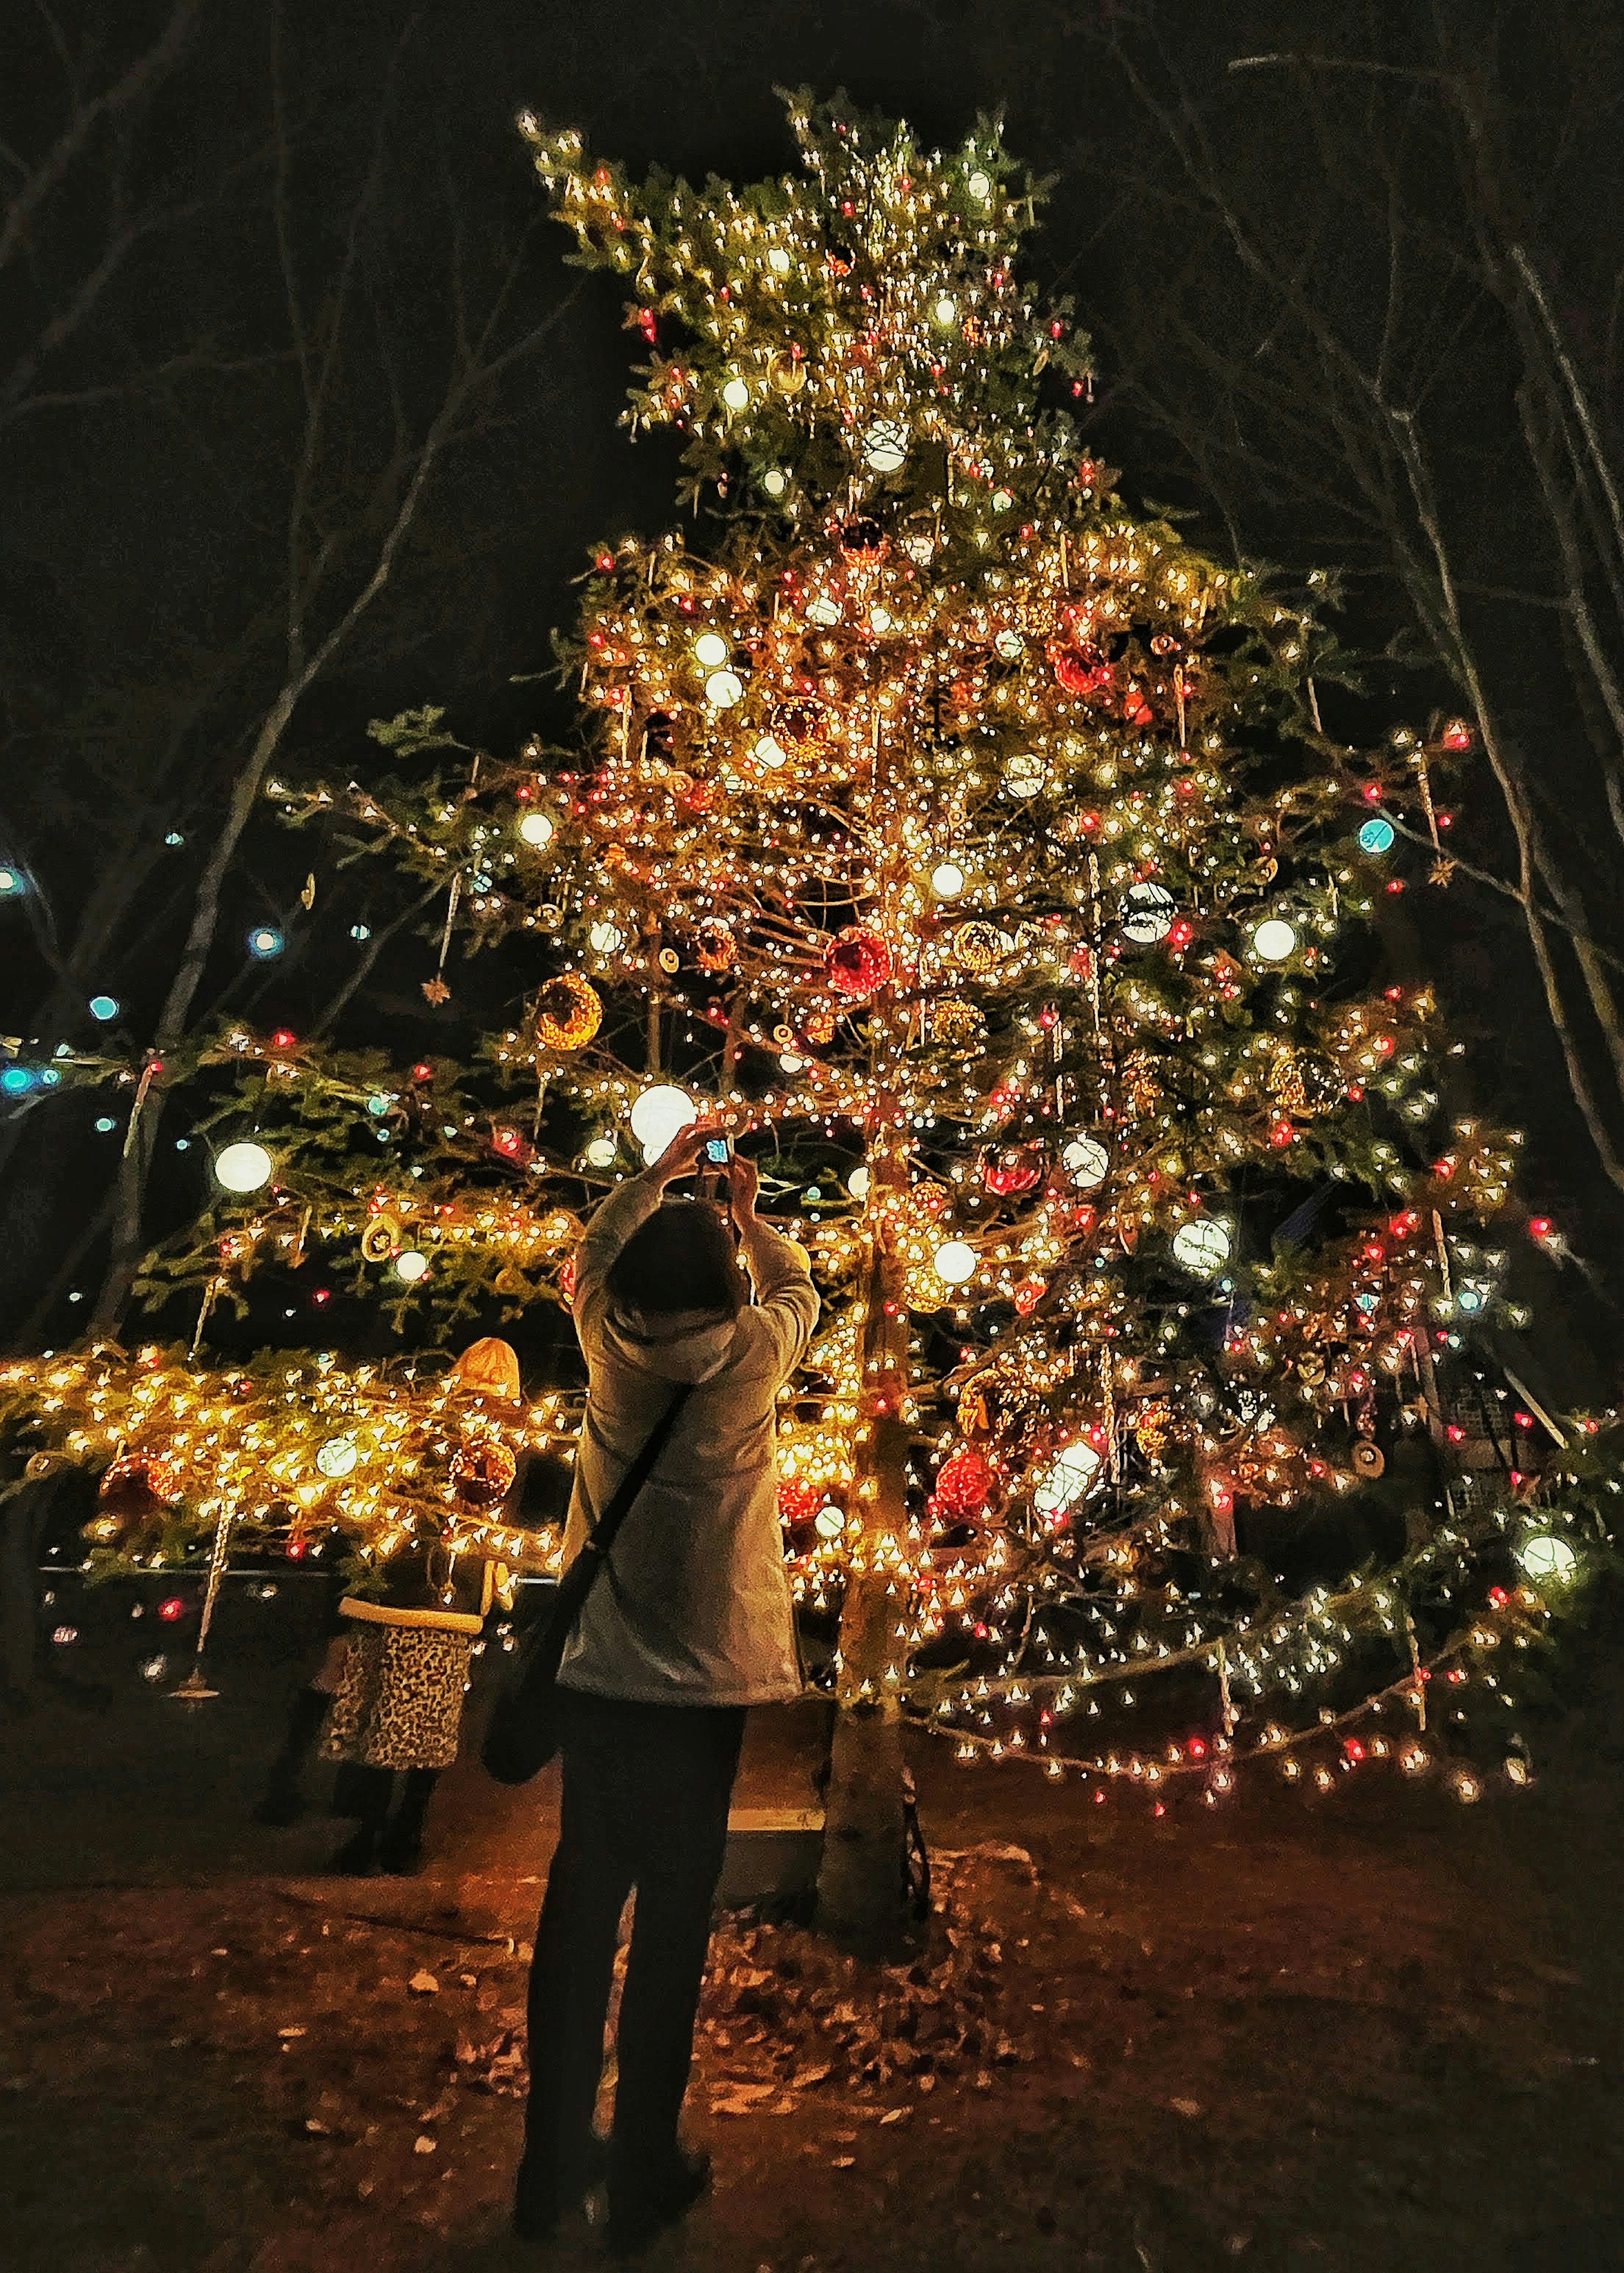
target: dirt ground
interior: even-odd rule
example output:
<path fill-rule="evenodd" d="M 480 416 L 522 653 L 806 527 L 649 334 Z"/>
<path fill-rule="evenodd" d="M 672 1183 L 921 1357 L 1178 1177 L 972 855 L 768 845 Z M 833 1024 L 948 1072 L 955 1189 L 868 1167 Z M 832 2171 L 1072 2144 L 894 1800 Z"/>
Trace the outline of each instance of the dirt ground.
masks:
<path fill-rule="evenodd" d="M 1460 2266 L 1487 2273 L 1624 2268 L 1624 2064 L 1617 1775 L 1548 1766 L 1533 1789 L 1472 1807 L 1364 1770 L 1324 1800 L 1266 1790 L 1165 1819 L 1016 1768 L 962 1770 L 927 1739 L 917 1762 L 939 1902 L 930 1948 L 909 1977 L 844 1964 L 804 1932 L 730 1919 L 717 1938 L 691 2109 L 692 2134 L 716 2155 L 715 2193 L 647 2262 L 712 2273 L 1201 2273 L 1209 2267 L 1370 2273 Z M 437 1804 L 433 1864 L 418 1880 L 337 1881 L 318 1866 L 342 1828 L 321 1819 L 278 1834 L 246 1820 L 272 1723 L 254 1686 L 192 1711 L 150 1692 L 98 1716 L 49 1704 L 4 1728 L 1 1929 L 11 1992 L 0 2014 L 0 2262 L 9 2273 L 505 2273 L 602 2262 L 584 2224 L 545 2254 L 506 2235 L 506 2190 L 519 2131 L 523 1969 L 551 1834 L 550 1789 L 504 1795 L 460 1767 Z M 805 1801 L 814 1739 L 793 1717 L 758 1716 L 740 1799 Z"/>

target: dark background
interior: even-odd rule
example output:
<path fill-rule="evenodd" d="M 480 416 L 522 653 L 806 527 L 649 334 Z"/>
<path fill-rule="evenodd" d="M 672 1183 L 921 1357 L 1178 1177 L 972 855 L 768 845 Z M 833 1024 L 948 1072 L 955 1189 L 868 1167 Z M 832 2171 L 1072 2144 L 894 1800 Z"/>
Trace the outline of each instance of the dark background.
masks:
<path fill-rule="evenodd" d="M 633 353 L 614 280 L 570 267 L 511 122 L 526 105 L 631 165 L 751 179 L 795 163 L 775 86 L 836 89 L 951 144 L 990 109 L 1051 195 L 1029 259 L 1041 285 L 1071 293 L 1097 350 L 1091 424 L 1128 498 L 1177 506 L 1215 551 L 1344 569 L 1342 635 L 1364 659 L 1361 689 L 1323 688 L 1328 726 L 1356 742 L 1466 706 L 1419 620 L 1395 544 L 1415 526 L 1371 505 L 1385 479 L 1325 380 L 1325 322 L 1419 423 L 1494 710 L 1593 936 L 1624 947 L 1604 779 L 1620 740 L 1575 660 L 1572 614 L 1552 607 L 1567 572 L 1527 437 L 1528 341 L 1494 284 L 1511 240 L 1530 247 L 1608 459 L 1617 461 L 1620 27 L 1606 6 L 1257 4 L 760 5 L 268 5 L 82 4 L 10 13 L 0 70 L 11 233 L 0 266 L 0 851 L 29 888 L 0 908 L 0 1027 L 38 1065 L 62 1042 L 138 1059 L 160 1024 L 231 791 L 289 673 L 288 561 L 309 586 L 297 626 L 306 660 L 362 593 L 458 369 L 459 336 L 508 279 L 496 349 L 515 349 L 435 454 L 384 587 L 294 703 L 270 776 L 347 780 L 378 765 L 367 719 L 437 701 L 465 739 L 504 751 L 528 731 L 568 734 L 568 697 L 543 677 L 593 540 L 671 517 L 674 448 L 616 428 Z M 283 829 L 260 801 L 231 851 L 187 1031 L 226 1010 L 403 1054 L 462 1055 L 536 979 L 519 949 L 481 961 L 442 1011 L 423 1002 L 439 910 L 405 919 L 335 1014 L 330 1006 L 408 897 L 370 864 L 341 869 L 319 838 Z M 1529 1129 L 1527 1195 L 1585 1260 L 1536 1288 L 1606 1354 L 1617 1339 L 1606 1282 L 1622 1204 L 1576 1106 L 1516 906 L 1462 873 L 1440 890 L 1414 855 L 1383 926 L 1396 970 L 1437 970 L 1476 1107 Z M 79 1332 L 102 1272 L 109 1191 L 129 1094 L 68 1087 L 0 1106 L 1 1329 L 25 1348 Z M 1480 753 L 1439 794 L 1460 812 L 1454 850 L 1504 877 L 1516 863 L 1501 796 Z M 180 1099 L 163 1121 L 146 1219 L 155 1235 L 196 1205 L 205 1167 Z M 1560 972 L 1606 1134 L 1623 1123 L 1614 1055 L 1566 960 Z M 266 965 L 244 955 L 247 928 L 269 919 L 287 930 L 288 953 Z M 1605 641 L 1618 577 L 1603 545 L 1589 569 Z M 153 52 L 160 58 L 134 99 L 105 99 Z M 104 1028 L 83 1007 L 99 991 L 123 1005 Z"/>

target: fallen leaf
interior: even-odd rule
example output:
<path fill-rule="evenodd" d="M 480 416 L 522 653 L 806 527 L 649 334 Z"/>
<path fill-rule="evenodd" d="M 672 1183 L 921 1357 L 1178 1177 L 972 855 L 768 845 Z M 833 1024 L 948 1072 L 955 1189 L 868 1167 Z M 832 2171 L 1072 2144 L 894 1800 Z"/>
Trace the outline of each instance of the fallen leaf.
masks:
<path fill-rule="evenodd" d="M 855 2166 L 856 2157 L 849 2156 L 842 2156 L 833 2158 L 831 2167 L 837 2169 L 849 2169 Z"/>
<path fill-rule="evenodd" d="M 881 2127 L 894 2125 L 906 2119 L 911 2111 L 905 2106 L 900 2106 L 888 2111 L 880 2117 Z"/>
<path fill-rule="evenodd" d="M 420 2156 L 427 2156 L 434 2154 L 437 2150 L 438 2141 L 424 2133 L 416 2138 L 414 2144 L 414 2154 Z"/>
<path fill-rule="evenodd" d="M 1175 2097 L 1170 2103 L 1173 2109 L 1186 2117 L 1193 2119 L 1201 2116 L 1202 2110 L 1201 2103 L 1187 2097 Z"/>
<path fill-rule="evenodd" d="M 303 2025 L 291 2025 L 279 2029 L 278 2033 L 279 2037 L 283 2040 L 290 2040 L 303 2037 L 308 2032 Z"/>
<path fill-rule="evenodd" d="M 409 1992 L 415 1994 L 428 1995 L 438 1993 L 439 1985 L 438 1978 L 425 1969 L 421 1969 L 410 1978 L 408 1985 Z"/>

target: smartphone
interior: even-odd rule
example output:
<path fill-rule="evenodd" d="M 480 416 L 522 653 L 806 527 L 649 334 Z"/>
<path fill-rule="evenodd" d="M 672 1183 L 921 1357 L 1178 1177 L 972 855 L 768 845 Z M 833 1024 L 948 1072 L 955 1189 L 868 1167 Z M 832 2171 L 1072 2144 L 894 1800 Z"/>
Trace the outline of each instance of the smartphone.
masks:
<path fill-rule="evenodd" d="M 718 1167 L 726 1166 L 733 1157 L 733 1144 L 730 1137 L 724 1136 L 709 1137 L 705 1144 L 705 1157 L 707 1163 Z"/>

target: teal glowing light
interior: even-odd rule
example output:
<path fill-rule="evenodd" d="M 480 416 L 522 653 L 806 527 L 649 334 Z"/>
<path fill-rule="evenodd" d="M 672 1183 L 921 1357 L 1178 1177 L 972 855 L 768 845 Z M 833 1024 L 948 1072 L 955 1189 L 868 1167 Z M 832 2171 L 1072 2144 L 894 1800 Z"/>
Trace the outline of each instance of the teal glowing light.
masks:
<path fill-rule="evenodd" d="M 1358 833 L 1358 842 L 1366 852 L 1373 855 L 1384 855 L 1391 849 L 1396 840 L 1396 831 L 1391 822 L 1381 816 L 1374 816 L 1363 822 Z"/>

